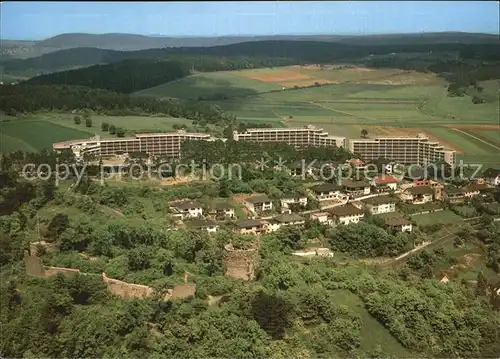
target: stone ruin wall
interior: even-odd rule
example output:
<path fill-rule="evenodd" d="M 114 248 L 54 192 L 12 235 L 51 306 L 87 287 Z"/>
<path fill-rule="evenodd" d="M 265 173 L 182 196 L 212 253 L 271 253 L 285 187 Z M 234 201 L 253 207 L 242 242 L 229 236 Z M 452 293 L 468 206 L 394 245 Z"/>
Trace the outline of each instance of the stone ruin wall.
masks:
<path fill-rule="evenodd" d="M 225 276 L 226 276 L 247 281 L 256 279 L 256 269 L 258 261 L 258 245 L 254 245 L 253 248 L 245 249 L 236 249 L 230 244 L 225 246 L 224 262 L 226 267 Z"/>
<path fill-rule="evenodd" d="M 103 272 L 101 278 L 106 285 L 109 292 L 125 299 L 142 298 L 146 298 L 151 296 L 156 292 L 153 288 L 145 285 L 129 283 L 108 277 Z M 72 275 L 76 273 L 85 274 L 78 269 L 71 268 L 51 267 L 45 267 L 42 263 L 41 259 L 37 256 L 35 250 L 33 255 L 25 251 L 25 266 L 27 275 L 37 277 L 51 277 L 60 273 L 66 276 Z M 175 286 L 173 289 L 168 290 L 163 299 L 164 301 L 187 298 L 195 295 L 196 289 L 196 284 L 192 283 L 186 283 Z"/>

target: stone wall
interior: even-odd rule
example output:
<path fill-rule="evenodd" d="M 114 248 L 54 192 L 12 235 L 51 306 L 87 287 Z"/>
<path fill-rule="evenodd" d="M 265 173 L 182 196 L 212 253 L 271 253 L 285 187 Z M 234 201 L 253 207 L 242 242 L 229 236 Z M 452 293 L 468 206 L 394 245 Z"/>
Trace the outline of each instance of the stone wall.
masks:
<path fill-rule="evenodd" d="M 235 249 L 232 244 L 225 245 L 224 263 L 226 268 L 225 275 L 233 278 L 245 280 L 246 281 L 255 279 L 255 273 L 258 260 L 258 244 L 254 243 L 253 247 L 242 249 Z"/>
<path fill-rule="evenodd" d="M 106 285 L 109 292 L 125 299 L 144 298 L 152 296 L 155 292 L 153 288 L 145 285 L 129 283 L 108 277 L 103 272 L 101 278 Z M 54 276 L 60 273 L 67 276 L 78 273 L 86 275 L 78 269 L 71 268 L 51 267 L 45 267 L 42 263 L 41 259 L 36 255 L 36 250 L 33 256 L 27 251 L 25 251 L 25 266 L 27 275 L 37 277 L 49 277 Z M 188 298 L 195 295 L 196 289 L 196 284 L 192 283 L 186 283 L 175 286 L 173 289 L 169 289 L 163 298 L 164 301 Z M 186 276 L 184 281 L 187 281 Z"/>

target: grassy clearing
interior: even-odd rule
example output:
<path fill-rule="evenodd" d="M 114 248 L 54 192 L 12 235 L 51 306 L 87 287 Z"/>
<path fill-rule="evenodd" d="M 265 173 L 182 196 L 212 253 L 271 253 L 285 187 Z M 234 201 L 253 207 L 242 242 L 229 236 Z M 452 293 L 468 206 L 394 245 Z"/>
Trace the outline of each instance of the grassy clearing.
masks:
<path fill-rule="evenodd" d="M 200 97 L 207 97 L 212 96 L 216 93 L 223 94 L 228 97 L 248 95 L 282 89 L 278 84 L 267 83 L 243 77 L 230 72 L 218 72 L 214 73 L 194 75 L 183 79 L 144 90 L 137 93 L 139 95 L 188 99 L 196 99 Z"/>
<path fill-rule="evenodd" d="M 452 129 L 441 127 L 429 127 L 431 128 L 426 128 L 426 130 L 448 142 L 452 143 L 457 144 L 462 151 L 466 154 L 483 154 L 487 155 L 491 154 L 494 149 L 486 144 L 476 140 L 471 137 L 459 132 Z"/>
<path fill-rule="evenodd" d="M 445 224 L 449 224 L 462 223 L 463 221 L 462 217 L 459 216 L 448 210 L 443 210 L 443 211 L 427 213 L 428 214 L 413 215 L 412 218 L 419 226 L 440 223 Z"/>
<path fill-rule="evenodd" d="M 410 357 L 411 355 L 389 332 L 386 328 L 381 325 L 376 319 L 372 317 L 366 309 L 362 300 L 356 295 L 346 290 L 336 290 L 334 293 L 334 299 L 336 304 L 345 306 L 357 314 L 358 314 L 362 321 L 361 332 L 361 349 L 364 351 L 374 351 L 379 344 L 383 348 L 385 352 L 389 352 L 398 357 Z"/>
<path fill-rule="evenodd" d="M 38 151 L 44 149 L 51 149 L 53 143 L 66 140 L 89 137 L 91 133 L 70 128 L 46 121 L 30 120 L 16 120 L 18 121 L 4 122 L 0 122 L 0 132 L 2 135 L 2 151 L 6 150 L 10 151 L 19 150 L 34 150 Z M 4 138 L 7 138 L 5 149 L 4 148 Z"/>
<path fill-rule="evenodd" d="M 87 128 L 83 122 L 78 125 L 73 122 L 74 115 L 66 114 L 57 114 L 47 113 L 36 116 L 41 120 L 46 120 L 52 123 L 74 129 L 79 129 L 103 136 L 104 137 L 115 137 L 107 132 L 101 131 L 101 124 L 104 122 L 123 128 L 130 131 L 144 132 L 153 131 L 172 131 L 173 124 L 191 126 L 192 121 L 181 118 L 166 117 L 144 116 L 112 116 L 92 115 L 92 128 Z"/>

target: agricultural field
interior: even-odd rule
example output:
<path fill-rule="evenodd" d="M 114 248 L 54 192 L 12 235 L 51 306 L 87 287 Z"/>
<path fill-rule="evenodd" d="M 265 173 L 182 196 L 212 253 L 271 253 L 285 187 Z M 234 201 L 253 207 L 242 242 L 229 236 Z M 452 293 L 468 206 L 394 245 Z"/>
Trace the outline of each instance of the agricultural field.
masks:
<path fill-rule="evenodd" d="M 198 74 L 185 78 L 138 92 L 137 95 L 189 99 L 197 99 L 201 97 L 210 97 L 217 93 L 228 97 L 249 95 L 276 90 L 280 90 L 282 87 L 276 84 L 263 82 L 242 76 L 233 75 L 229 72 L 217 72 L 208 74 Z"/>
<path fill-rule="evenodd" d="M 128 116 L 124 117 L 116 116 L 100 116 L 96 115 L 92 116 L 93 127 L 89 128 L 85 127 L 84 121 L 78 125 L 73 122 L 74 114 L 48 113 L 40 113 L 35 115 L 21 119 L 16 119 L 10 118 L 8 122 L 4 121 L 0 122 L 0 135 L 1 143 L 0 152 L 5 153 L 20 150 L 29 152 L 38 151 L 44 148 L 51 149 L 53 143 L 68 140 L 86 138 L 96 135 L 100 135 L 104 137 L 111 137 L 110 133 L 101 131 L 101 123 L 106 122 L 125 129 L 131 131 L 145 132 L 150 131 L 172 131 L 173 124 L 191 126 L 191 121 L 184 119 L 165 117 Z"/>
<path fill-rule="evenodd" d="M 463 218 L 448 210 L 442 210 L 444 211 L 433 212 L 425 214 L 421 214 L 412 216 L 412 220 L 416 222 L 418 226 L 425 225 L 440 223 L 445 224 L 463 223 Z"/>
<path fill-rule="evenodd" d="M 0 151 L 4 153 L 20 150 L 31 152 L 39 151 L 45 148 L 51 150 L 53 142 L 68 140 L 72 139 L 89 137 L 92 133 L 85 131 L 84 127 L 80 130 L 68 127 L 42 120 L 16 120 L 18 121 L 0 122 L 0 142 L 1 144 Z"/>

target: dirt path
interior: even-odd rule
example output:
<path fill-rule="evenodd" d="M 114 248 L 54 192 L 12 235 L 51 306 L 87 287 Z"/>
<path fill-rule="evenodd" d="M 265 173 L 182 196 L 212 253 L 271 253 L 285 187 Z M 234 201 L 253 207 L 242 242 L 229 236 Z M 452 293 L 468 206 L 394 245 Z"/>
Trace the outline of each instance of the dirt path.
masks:
<path fill-rule="evenodd" d="M 465 135 L 483 143 L 498 150 L 500 150 L 500 147 L 497 146 L 480 138 L 473 135 L 469 133 L 464 131 L 457 128 L 452 128 L 453 130 L 461 133 Z"/>

